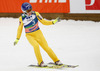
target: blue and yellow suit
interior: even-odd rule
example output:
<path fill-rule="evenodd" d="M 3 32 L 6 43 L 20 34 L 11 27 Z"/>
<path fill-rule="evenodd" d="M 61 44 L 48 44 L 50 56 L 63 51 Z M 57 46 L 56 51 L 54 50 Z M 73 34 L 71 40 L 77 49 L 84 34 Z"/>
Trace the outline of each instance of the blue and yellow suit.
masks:
<path fill-rule="evenodd" d="M 22 32 L 23 26 L 24 26 L 26 34 L 27 39 L 29 42 L 34 48 L 34 51 L 39 65 L 43 60 L 40 52 L 39 44 L 42 48 L 43 48 L 54 62 L 58 61 L 59 60 L 53 51 L 48 45 L 47 42 L 44 37 L 38 25 L 38 21 L 40 21 L 42 24 L 47 25 L 52 25 L 53 24 L 52 21 L 50 21 L 44 20 L 38 12 L 33 11 L 31 15 L 32 16 L 27 16 L 26 14 L 22 14 L 19 18 L 20 25 L 19 26 L 17 32 L 17 39 L 21 39 L 20 38 Z"/>

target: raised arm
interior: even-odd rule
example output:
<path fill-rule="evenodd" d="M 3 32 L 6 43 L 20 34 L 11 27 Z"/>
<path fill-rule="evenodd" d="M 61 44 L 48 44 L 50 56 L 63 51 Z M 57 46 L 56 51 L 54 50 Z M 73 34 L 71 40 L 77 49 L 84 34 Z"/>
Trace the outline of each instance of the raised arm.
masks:
<path fill-rule="evenodd" d="M 42 24 L 47 25 L 52 25 L 53 23 L 53 21 L 44 20 L 41 15 L 37 12 L 35 12 L 38 19 Z"/>

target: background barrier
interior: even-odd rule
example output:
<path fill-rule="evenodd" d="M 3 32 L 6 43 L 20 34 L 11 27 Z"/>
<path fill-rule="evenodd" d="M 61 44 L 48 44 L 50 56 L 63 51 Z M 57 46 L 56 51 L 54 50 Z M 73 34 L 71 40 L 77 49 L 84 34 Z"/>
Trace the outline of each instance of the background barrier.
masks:
<path fill-rule="evenodd" d="M 50 19 L 54 19 L 58 17 L 58 16 L 62 19 L 64 19 L 69 20 L 67 19 L 76 20 L 89 20 L 99 22 L 100 20 L 100 14 L 85 14 L 87 13 L 81 14 L 76 14 L 72 13 L 74 14 L 70 13 L 39 13 L 44 17 L 42 18 Z M 22 14 L 20 13 L 0 13 L 0 17 L 12 17 L 17 18 Z"/>
<path fill-rule="evenodd" d="M 36 11 L 40 12 L 43 17 L 49 19 L 53 19 L 59 16 L 62 19 L 67 19 L 82 20 L 89 20 L 96 21 L 100 21 L 100 0 L 7 0 L 7 3 L 6 0 L 0 0 L 0 17 L 12 17 L 17 18 L 21 15 L 22 11 L 21 10 L 21 6 L 23 2 L 27 2 L 31 3 L 32 6 L 34 11 Z"/>

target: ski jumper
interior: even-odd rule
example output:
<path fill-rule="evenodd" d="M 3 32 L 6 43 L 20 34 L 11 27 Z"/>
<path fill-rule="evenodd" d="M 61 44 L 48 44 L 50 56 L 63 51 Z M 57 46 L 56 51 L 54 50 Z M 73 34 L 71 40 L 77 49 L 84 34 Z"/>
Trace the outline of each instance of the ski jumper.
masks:
<path fill-rule="evenodd" d="M 22 32 L 23 26 L 24 26 L 26 34 L 27 39 L 29 42 L 34 48 L 34 51 L 39 65 L 43 60 L 40 52 L 39 44 L 42 48 L 43 48 L 54 62 L 58 61 L 59 60 L 53 51 L 48 45 L 47 42 L 44 37 L 38 25 L 38 22 L 39 20 L 42 24 L 47 25 L 52 25 L 53 24 L 52 21 L 50 21 L 44 20 L 38 12 L 33 11 L 32 15 L 30 16 L 25 15 L 27 14 L 22 14 L 19 18 L 20 25 L 19 26 L 17 32 L 17 39 L 21 39 L 20 38 Z"/>

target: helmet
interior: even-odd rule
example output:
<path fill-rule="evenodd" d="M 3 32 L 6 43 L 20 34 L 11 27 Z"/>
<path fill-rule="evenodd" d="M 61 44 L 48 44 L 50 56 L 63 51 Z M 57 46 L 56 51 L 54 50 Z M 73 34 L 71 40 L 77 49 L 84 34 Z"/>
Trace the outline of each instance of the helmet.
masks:
<path fill-rule="evenodd" d="M 31 4 L 30 4 L 26 2 L 22 4 L 21 9 L 23 12 L 27 12 L 28 10 L 31 11 L 32 9 L 32 8 Z"/>

